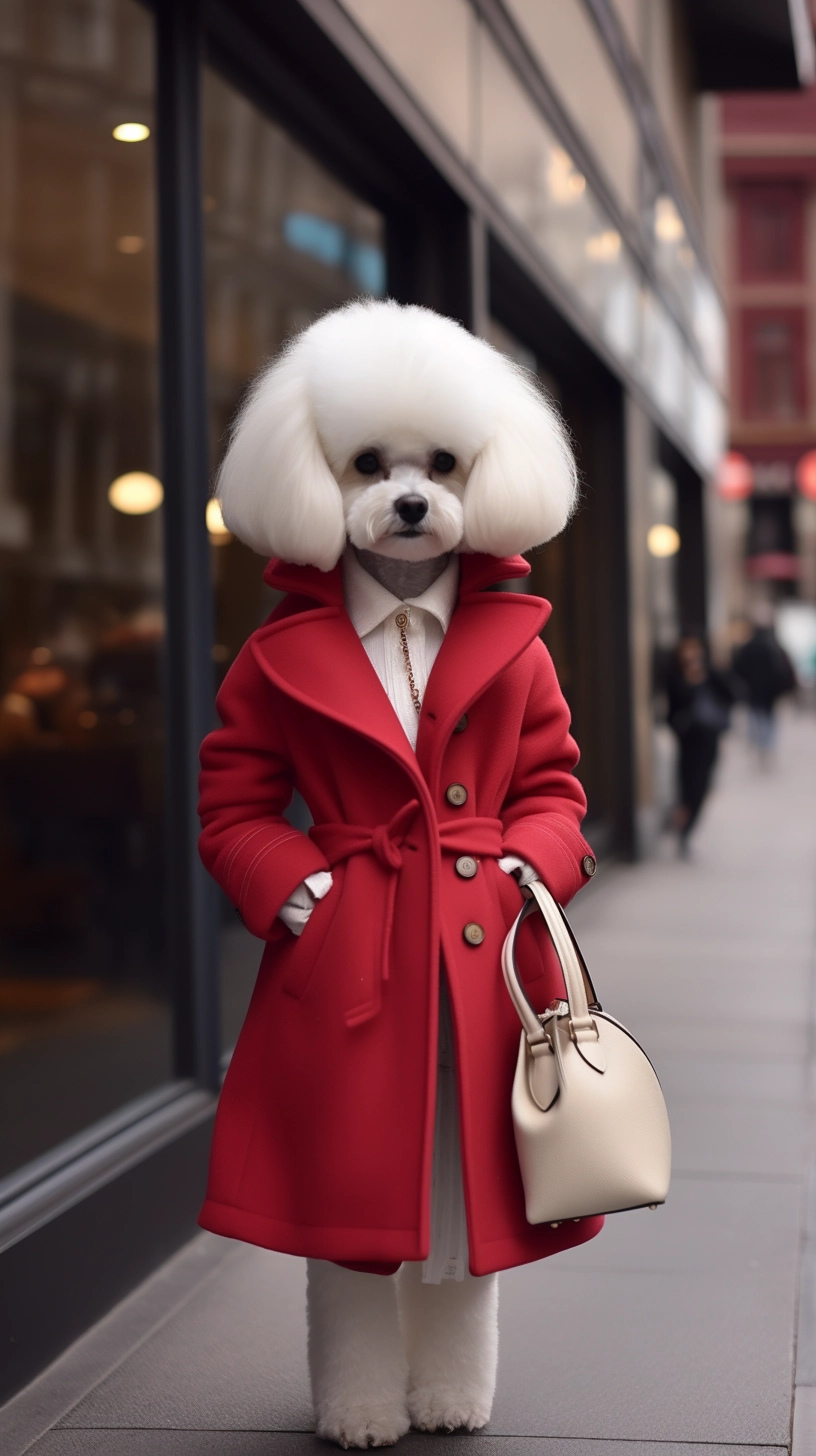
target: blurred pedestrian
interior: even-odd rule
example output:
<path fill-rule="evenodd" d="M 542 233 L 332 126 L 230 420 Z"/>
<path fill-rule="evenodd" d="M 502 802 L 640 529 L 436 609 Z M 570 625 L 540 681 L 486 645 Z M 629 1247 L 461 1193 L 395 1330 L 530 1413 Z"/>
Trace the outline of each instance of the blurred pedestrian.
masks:
<path fill-rule="evenodd" d="M 718 754 L 720 737 L 729 727 L 731 709 L 735 699 L 733 687 L 726 676 L 710 668 L 705 645 L 698 636 L 687 635 L 679 641 L 667 674 L 668 722 L 677 736 L 679 745 L 679 798 L 673 816 L 673 824 L 678 834 L 681 855 L 687 854 L 690 834 L 697 820 L 709 789 Z"/>
<path fill-rule="evenodd" d="M 745 687 L 748 703 L 750 736 L 762 762 L 767 763 L 774 747 L 776 734 L 775 711 L 778 700 L 797 687 L 796 673 L 790 658 L 776 638 L 772 620 L 766 619 L 757 622 L 750 640 L 734 652 L 733 669 Z"/>

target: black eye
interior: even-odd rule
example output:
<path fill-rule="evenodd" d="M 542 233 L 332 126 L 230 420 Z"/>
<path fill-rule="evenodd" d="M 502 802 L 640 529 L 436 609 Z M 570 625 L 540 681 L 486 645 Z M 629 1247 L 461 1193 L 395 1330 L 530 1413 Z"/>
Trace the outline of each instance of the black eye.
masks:
<path fill-rule="evenodd" d="M 355 459 L 354 464 L 359 473 L 366 475 L 372 475 L 380 470 L 380 462 L 376 453 L 372 451 L 366 451 L 361 454 Z"/>
<path fill-rule="evenodd" d="M 437 451 L 433 458 L 433 468 L 435 472 L 443 474 L 449 473 L 455 468 L 456 462 L 455 458 L 450 452 L 444 451 Z"/>

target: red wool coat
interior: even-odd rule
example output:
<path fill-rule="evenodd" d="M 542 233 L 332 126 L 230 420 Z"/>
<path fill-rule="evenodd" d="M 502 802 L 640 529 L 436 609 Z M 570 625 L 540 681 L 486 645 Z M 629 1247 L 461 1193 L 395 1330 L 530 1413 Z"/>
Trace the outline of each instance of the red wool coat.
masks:
<path fill-rule="evenodd" d="M 599 1217 L 552 1228 L 527 1224 L 509 1103 L 521 1027 L 502 980 L 501 942 L 522 901 L 518 886 L 495 863 L 504 852 L 529 861 L 562 904 L 585 882 L 584 794 L 572 771 L 578 756 L 551 661 L 539 635 L 551 609 L 535 596 L 484 591 L 488 584 L 526 574 L 526 562 L 475 555 L 461 557 L 460 599 L 426 687 L 415 755 L 343 606 L 341 573 L 271 563 L 266 580 L 290 593 L 243 648 L 217 698 L 222 725 L 202 745 L 201 856 L 253 934 L 267 941 L 253 998 L 226 1077 L 216 1121 L 207 1197 L 199 1222 L 212 1231 L 289 1253 L 347 1262 L 421 1260 L 428 1256 L 440 961 L 448 978 L 456 1047 L 463 1170 L 471 1271 L 479 1275 L 540 1258 L 592 1237 L 602 1226 Z M 276 917 L 287 897 L 308 874 L 331 867 L 335 883 L 298 939 Z M 542 1007 L 563 988 L 550 948 L 535 943 L 526 972 L 532 998 Z M 308 836 L 292 827 L 282 815 L 296 786 L 316 821 Z M 473 878 L 458 875 L 455 860 L 466 853 L 480 862 Z M 479 945 L 465 940 L 464 928 L 476 923 L 485 933 Z"/>

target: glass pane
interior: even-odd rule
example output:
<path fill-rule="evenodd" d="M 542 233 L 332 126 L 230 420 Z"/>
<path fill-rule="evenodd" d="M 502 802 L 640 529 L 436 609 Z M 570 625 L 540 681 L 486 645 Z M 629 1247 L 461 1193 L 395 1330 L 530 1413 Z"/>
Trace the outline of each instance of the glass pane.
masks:
<path fill-rule="evenodd" d="M 411 0 L 410 4 L 395 4 L 393 0 L 344 0 L 345 6 L 393 65 L 448 136 L 467 157 L 471 155 L 473 141 L 473 12 L 468 0 Z"/>
<path fill-rule="evenodd" d="M 583 0 L 509 0 L 509 8 L 552 85 L 575 122 L 585 136 L 591 139 L 599 159 L 624 206 L 635 214 L 638 206 L 639 133 L 631 107 L 606 48 Z"/>
<path fill-rule="evenodd" d="M 485 178 L 507 210 L 518 220 L 599 325 L 611 349 L 625 358 L 633 358 L 638 348 L 639 290 L 637 274 L 625 244 L 587 184 L 586 179 L 520 85 L 516 77 L 484 30 L 480 33 L 480 167 Z"/>
<path fill-rule="evenodd" d="M 204 88 L 204 194 L 208 375 L 212 466 L 220 462 L 228 426 L 250 377 L 278 350 L 286 338 L 327 310 L 362 294 L 382 295 L 385 291 L 384 219 L 336 180 L 282 130 L 214 72 L 206 72 Z M 246 639 L 271 611 L 277 598 L 262 582 L 263 560 L 226 534 L 211 530 L 216 602 L 215 672 L 219 682 Z M 222 1044 L 233 1046 L 257 972 L 261 947 L 240 924 L 224 900 L 221 955 Z"/>
<path fill-rule="evenodd" d="M 0 1176 L 172 1075 L 162 882 L 162 706 L 160 662 L 163 632 L 160 497 L 157 466 L 152 20 L 136 0 L 87 5 L 48 0 L 29 5 L 0 0 L 0 102 L 4 145 L 0 157 L 0 946 L 0 1104 L 14 1113 L 0 1119 Z"/>

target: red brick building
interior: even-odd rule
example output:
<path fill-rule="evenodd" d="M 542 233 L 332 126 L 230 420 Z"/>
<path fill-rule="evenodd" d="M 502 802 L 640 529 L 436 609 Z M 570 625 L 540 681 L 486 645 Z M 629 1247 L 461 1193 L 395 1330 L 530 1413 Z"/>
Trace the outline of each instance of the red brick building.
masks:
<path fill-rule="evenodd" d="M 747 506 L 741 518 L 745 592 L 743 606 L 758 596 L 816 598 L 816 453 L 816 400 L 816 87 L 800 93 L 734 94 L 721 100 L 721 138 L 726 204 L 725 261 L 731 332 L 731 387 L 730 448 L 751 465 L 743 472 Z"/>

